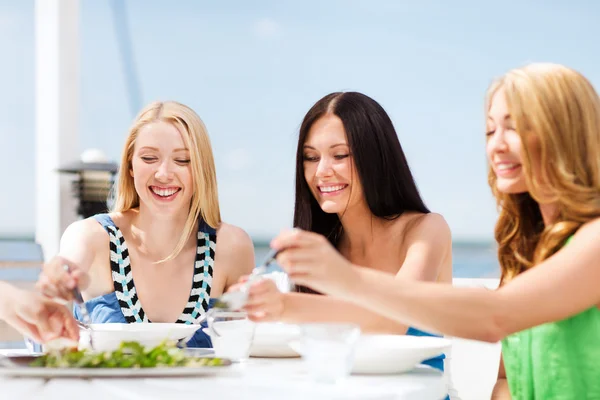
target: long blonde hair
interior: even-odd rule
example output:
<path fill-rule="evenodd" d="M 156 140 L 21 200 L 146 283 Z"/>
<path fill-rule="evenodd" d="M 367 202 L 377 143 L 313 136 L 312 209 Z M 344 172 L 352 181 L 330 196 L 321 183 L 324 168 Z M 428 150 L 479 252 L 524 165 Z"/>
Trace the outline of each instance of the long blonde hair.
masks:
<path fill-rule="evenodd" d="M 186 146 L 190 153 L 190 166 L 193 184 L 193 191 L 189 211 L 180 240 L 171 254 L 162 261 L 167 261 L 172 259 L 180 253 L 189 238 L 193 233 L 200 216 L 210 226 L 216 229 L 221 223 L 216 176 L 216 172 L 212 150 L 206 127 L 198 115 L 190 108 L 177 102 L 169 101 L 167 102 L 154 102 L 146 106 L 135 119 L 126 139 L 122 155 L 113 208 L 112 212 L 124 212 L 139 207 L 139 197 L 134 185 L 134 180 L 130 173 L 132 166 L 132 159 L 136 141 L 140 129 L 148 124 L 160 121 L 172 124 L 180 133 Z"/>
<path fill-rule="evenodd" d="M 583 224 L 600 216 L 600 99 L 590 82 L 578 72 L 561 65 L 543 63 L 530 65 L 510 71 L 490 86 L 487 94 L 486 113 L 489 109 L 492 97 L 503 88 L 511 117 L 522 142 L 522 163 L 528 192 L 519 194 L 501 193 L 496 186 L 496 175 L 490 167 L 488 178 L 489 183 L 496 198 L 500 213 L 495 230 L 500 265 L 502 270 L 501 281 L 505 282 L 549 257 L 561 248 L 569 237 Z M 552 204 L 557 206 L 557 218 L 545 227 L 538 204 Z M 535 157 L 532 165 L 532 152 L 536 153 Z"/>

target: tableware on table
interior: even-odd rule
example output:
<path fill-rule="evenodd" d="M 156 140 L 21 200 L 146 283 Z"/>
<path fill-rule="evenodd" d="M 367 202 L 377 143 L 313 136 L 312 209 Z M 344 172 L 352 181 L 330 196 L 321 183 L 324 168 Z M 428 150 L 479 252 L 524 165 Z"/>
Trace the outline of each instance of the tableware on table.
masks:
<path fill-rule="evenodd" d="M 255 328 L 254 337 L 250 350 L 250 357 L 267 358 L 285 358 L 300 357 L 299 353 L 290 346 L 290 342 L 301 339 L 301 331 L 299 325 L 276 322 L 274 323 L 268 322 L 263 323 L 257 323 Z"/>
<path fill-rule="evenodd" d="M 378 334 L 362 335 L 357 344 L 356 348 L 352 373 L 361 374 L 395 374 L 409 371 L 425 360 L 441 355 L 451 347 L 451 341 L 445 338 L 428 336 L 392 335 Z"/>
<path fill-rule="evenodd" d="M 106 323 L 102 324 L 94 324 L 90 325 L 91 331 L 81 330 L 81 336 L 89 335 L 93 335 L 94 349 L 100 351 L 115 350 L 124 341 L 135 341 L 145 346 L 156 346 L 165 341 L 179 341 L 191 337 L 202 326 L 194 324 L 166 323 Z"/>
<path fill-rule="evenodd" d="M 237 361 L 241 361 L 245 360 L 249 357 L 250 349 L 253 340 L 255 329 L 255 323 L 249 320 L 246 312 L 240 311 L 227 311 L 219 309 L 210 309 L 207 314 L 207 318 L 208 328 L 202 329 L 210 336 L 216 358 L 221 357 Z"/>
<path fill-rule="evenodd" d="M 258 279 L 269 272 L 268 267 L 271 263 L 275 261 L 276 257 L 279 253 L 279 250 L 272 249 L 267 255 L 262 263 L 252 271 L 252 273 L 248 276 L 248 280 L 243 284 L 239 290 L 228 292 L 219 297 L 213 306 L 213 309 L 234 310 L 238 310 L 243 307 L 247 300 L 248 294 L 248 290 L 251 284 Z"/>
<path fill-rule="evenodd" d="M 306 324 L 300 325 L 302 335 L 300 340 L 291 342 L 292 348 L 299 352 L 304 360 L 310 376 L 317 382 L 332 383 L 341 383 L 350 373 L 353 363 L 356 344 L 360 336 L 360 327 L 354 324 L 332 323 L 320 323 L 316 324 Z"/>
<path fill-rule="evenodd" d="M 41 367 L 33 367 L 29 365 L 39 356 L 23 355 L 6 356 L 0 355 L 0 376 L 42 378 L 48 379 L 53 378 L 92 378 L 115 377 L 175 377 L 198 376 L 209 376 L 228 372 L 231 365 L 230 360 L 222 360 L 220 365 L 186 367 L 182 366 L 172 367 L 136 368 L 63 368 Z"/>
<path fill-rule="evenodd" d="M 390 335 L 369 334 L 360 336 L 356 344 L 351 372 L 355 374 L 370 374 L 374 375 L 397 374 L 411 371 L 425 360 L 438 356 L 448 351 L 451 346 L 451 341 L 445 338 L 426 336 Z M 304 356 L 305 350 L 300 341 L 291 341 L 290 346 Z"/>

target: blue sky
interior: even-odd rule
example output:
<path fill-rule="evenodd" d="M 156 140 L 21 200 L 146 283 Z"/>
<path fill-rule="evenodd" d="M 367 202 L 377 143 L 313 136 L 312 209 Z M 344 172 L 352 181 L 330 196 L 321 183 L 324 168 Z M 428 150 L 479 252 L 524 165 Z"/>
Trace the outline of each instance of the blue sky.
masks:
<path fill-rule="evenodd" d="M 394 0 L 346 1 L 325 0 L 281 1 L 222 1 L 218 2 L 131 0 L 125 2 L 133 45 L 133 58 L 144 102 L 173 99 L 187 104 L 196 110 L 208 127 L 215 153 L 223 218 L 242 227 L 256 239 L 267 239 L 292 223 L 294 163 L 297 130 L 304 114 L 317 99 L 332 91 L 358 90 L 378 100 L 391 116 L 427 206 L 445 216 L 456 240 L 491 241 L 496 211 L 487 183 L 484 147 L 483 97 L 490 80 L 510 68 L 534 61 L 559 62 L 578 69 L 600 89 L 600 57 L 598 53 L 600 2 L 584 1 L 507 0 L 500 2 L 424 0 L 419 2 Z M 34 92 L 33 1 L 0 0 L 0 137 L 0 167 L 4 174 L 0 210 L 0 236 L 32 235 L 34 228 L 34 136 Z M 112 13 L 109 1 L 81 0 L 81 148 L 101 148 L 112 160 L 117 160 L 132 117 Z"/>

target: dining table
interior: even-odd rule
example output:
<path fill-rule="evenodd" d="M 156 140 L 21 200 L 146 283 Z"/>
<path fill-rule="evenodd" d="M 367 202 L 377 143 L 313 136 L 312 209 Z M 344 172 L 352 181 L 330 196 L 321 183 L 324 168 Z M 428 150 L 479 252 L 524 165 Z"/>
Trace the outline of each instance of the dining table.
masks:
<path fill-rule="evenodd" d="M 408 372 L 388 375 L 351 375 L 335 383 L 324 383 L 314 380 L 301 358 L 252 358 L 217 370 L 213 374 L 191 377 L 166 376 L 162 377 L 130 377 L 126 376 L 86 378 L 42 377 L 18 377 L 4 375 L 0 366 L 0 400 L 22 400 L 37 399 L 52 400 L 77 399 L 84 400 L 107 399 L 121 400 L 156 399 L 272 399 L 295 399 L 310 400 L 333 399 L 398 400 L 440 400 L 446 397 L 446 384 L 442 373 L 429 367 L 421 365 Z M 16 354 L 27 350 L 0 349 L 0 355 Z"/>

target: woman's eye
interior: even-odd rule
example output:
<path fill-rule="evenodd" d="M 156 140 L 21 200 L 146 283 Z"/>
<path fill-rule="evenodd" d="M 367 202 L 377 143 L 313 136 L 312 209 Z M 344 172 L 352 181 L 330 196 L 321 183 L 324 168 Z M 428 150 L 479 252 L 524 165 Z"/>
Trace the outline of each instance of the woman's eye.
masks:
<path fill-rule="evenodd" d="M 334 158 L 338 160 L 340 160 L 348 157 L 350 155 L 348 154 L 338 154 L 340 155 L 335 155 Z"/>
<path fill-rule="evenodd" d="M 140 157 L 143 161 L 148 163 L 151 162 L 155 161 L 158 159 L 155 157 L 147 157 L 143 156 L 141 157 Z"/>
<path fill-rule="evenodd" d="M 492 136 L 495 132 L 495 130 L 489 130 L 485 132 L 486 136 L 487 137 Z"/>
<path fill-rule="evenodd" d="M 304 161 L 312 162 L 317 161 L 318 161 L 318 157 L 314 156 L 306 155 L 303 156 Z"/>
<path fill-rule="evenodd" d="M 178 162 L 176 163 L 183 164 L 189 164 L 190 162 L 190 160 L 188 159 L 179 159 L 174 161 Z"/>

